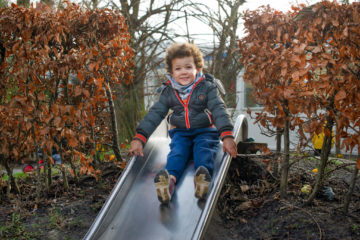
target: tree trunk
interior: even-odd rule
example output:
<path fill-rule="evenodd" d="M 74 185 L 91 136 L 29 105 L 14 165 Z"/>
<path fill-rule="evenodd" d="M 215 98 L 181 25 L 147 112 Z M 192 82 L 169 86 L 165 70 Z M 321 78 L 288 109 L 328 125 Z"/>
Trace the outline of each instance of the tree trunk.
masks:
<path fill-rule="evenodd" d="M 354 171 L 354 172 L 351 180 L 349 189 L 345 197 L 344 205 L 343 207 L 343 211 L 344 213 L 348 213 L 349 206 L 351 199 L 351 197 L 353 193 L 356 181 L 359 170 L 356 165 Z"/>
<path fill-rule="evenodd" d="M 64 183 L 64 190 L 67 191 L 69 190 L 69 186 L 67 177 L 66 172 L 66 170 L 63 164 L 61 164 L 61 170 Z"/>
<path fill-rule="evenodd" d="M 111 118 L 112 136 L 112 148 L 116 157 L 116 158 L 118 161 L 122 161 L 121 155 L 120 152 L 118 136 L 118 131 L 116 115 L 115 111 L 114 104 L 112 97 L 111 89 L 109 84 L 107 81 L 106 86 L 106 93 L 108 100 L 110 111 Z"/>
<path fill-rule="evenodd" d="M 14 193 L 19 194 L 20 194 L 20 189 L 15 178 L 14 177 L 12 173 L 12 169 L 9 164 L 7 160 L 5 159 L 2 160 L 2 161 L 5 168 L 7 172 L 9 178 L 8 181 L 9 183 L 7 184 L 11 187 L 7 189 L 13 189 Z"/>
<path fill-rule="evenodd" d="M 278 177 L 279 173 L 279 159 L 282 159 L 281 150 L 282 140 L 281 142 L 283 131 L 284 130 L 278 127 L 277 126 L 276 137 L 276 158 L 274 162 L 273 163 L 273 175 L 276 177 Z"/>
<path fill-rule="evenodd" d="M 52 180 L 51 164 L 50 161 L 46 161 L 47 169 L 47 177 L 48 181 L 49 189 L 51 188 Z"/>
<path fill-rule="evenodd" d="M 340 137 L 338 139 L 338 131 L 336 127 L 335 135 L 336 133 L 335 138 L 335 148 L 336 146 L 335 151 L 336 156 L 338 156 L 340 153 L 340 148 L 341 144 Z"/>
<path fill-rule="evenodd" d="M 66 173 L 66 169 L 65 169 L 63 161 L 64 161 L 64 157 L 63 150 L 61 144 L 60 145 L 59 153 L 62 160 L 61 166 L 61 170 L 64 183 L 64 190 L 66 191 L 70 190 L 69 189 L 68 179 Z"/>
<path fill-rule="evenodd" d="M 50 168 L 48 163 L 49 161 L 47 156 L 48 155 L 44 153 L 44 164 L 43 162 L 44 166 L 45 182 L 45 186 L 47 193 L 49 192 L 50 188 L 49 180 L 48 176 L 49 172 L 49 168 Z"/>
<path fill-rule="evenodd" d="M 357 164 L 354 168 L 354 172 L 351 180 L 349 189 L 345 197 L 344 205 L 343 207 L 343 211 L 344 213 L 348 213 L 349 206 L 351 199 L 351 197 L 353 193 L 355 186 L 357 177 L 359 170 Z M 360 146 L 358 146 L 358 160 L 357 160 L 358 162 L 360 158 L 359 157 Z"/>
<path fill-rule="evenodd" d="M 285 121 L 284 132 L 284 155 L 281 161 L 281 170 L 280 189 L 280 194 L 281 198 L 286 198 L 287 194 L 288 179 L 289 165 L 289 155 L 290 147 L 289 128 L 289 120 L 287 120 Z"/>
<path fill-rule="evenodd" d="M 41 195 L 40 195 L 42 187 L 41 178 L 40 164 L 39 163 L 40 159 L 38 153 L 38 151 L 37 150 L 35 151 L 36 167 L 37 165 L 36 172 L 37 179 L 36 192 L 36 202 L 39 204 Z M 35 143 L 36 148 L 37 149 L 38 149 L 38 145 L 36 144 Z"/>
<path fill-rule="evenodd" d="M 41 181 L 41 175 L 39 162 L 40 160 L 38 152 L 39 147 L 37 141 L 36 142 L 36 138 L 34 126 L 33 124 L 32 129 L 32 133 L 34 141 L 35 151 L 35 159 L 37 168 L 36 171 L 37 178 L 36 193 L 36 202 L 39 203 L 40 199 L 40 195 L 42 186 Z"/>
<path fill-rule="evenodd" d="M 115 111 L 117 115 L 118 124 L 120 136 L 120 141 L 124 142 L 133 138 L 135 131 L 137 125 L 139 121 L 143 116 L 145 112 L 144 105 L 144 97 L 142 93 L 144 92 L 143 83 L 138 85 L 132 84 L 127 87 L 123 86 L 117 90 L 117 97 L 115 103 L 116 107 Z"/>
<path fill-rule="evenodd" d="M 325 173 L 325 169 L 327 165 L 328 159 L 328 157 L 330 153 L 331 148 L 332 136 L 333 121 L 331 117 L 327 117 L 327 122 L 324 130 L 324 132 L 326 128 L 330 132 L 330 136 L 327 136 L 325 133 L 323 145 L 321 150 L 320 161 L 320 165 L 319 169 L 314 188 L 308 199 L 306 200 L 305 204 L 310 204 L 315 198 L 321 187 L 323 183 Z"/>
<path fill-rule="evenodd" d="M 72 148 L 71 147 L 72 158 L 70 162 L 71 167 L 73 171 L 74 175 L 75 182 L 78 184 L 79 182 L 79 178 L 76 168 L 75 161 L 74 152 Z"/>
<path fill-rule="evenodd" d="M 93 148 L 95 152 L 94 157 L 94 164 L 95 168 L 99 168 L 98 167 L 100 163 L 100 160 L 98 158 L 97 143 L 95 137 L 95 132 L 93 127 L 91 125 L 90 129 L 91 127 L 91 136 L 93 143 Z"/>

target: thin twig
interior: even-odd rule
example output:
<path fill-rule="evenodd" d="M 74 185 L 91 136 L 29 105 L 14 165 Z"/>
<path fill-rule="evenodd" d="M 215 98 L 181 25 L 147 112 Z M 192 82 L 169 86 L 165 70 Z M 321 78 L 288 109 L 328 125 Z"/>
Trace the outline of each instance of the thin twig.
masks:
<path fill-rule="evenodd" d="M 286 207 L 291 208 L 295 208 L 305 213 L 311 217 L 313 221 L 314 222 L 315 222 L 318 228 L 319 232 L 319 240 L 323 239 L 322 238 L 322 232 L 321 228 L 319 224 L 313 216 L 312 214 L 302 208 L 296 206 L 285 202 L 283 201 L 282 201 L 284 205 L 285 203 Z"/>
<path fill-rule="evenodd" d="M 350 166 L 354 166 L 357 164 L 355 163 L 345 163 L 341 165 L 340 165 L 335 168 L 331 170 L 326 173 L 326 177 L 330 176 L 333 172 L 346 167 Z"/>
<path fill-rule="evenodd" d="M 274 154 L 237 154 L 238 157 L 266 157 L 271 156 Z"/>

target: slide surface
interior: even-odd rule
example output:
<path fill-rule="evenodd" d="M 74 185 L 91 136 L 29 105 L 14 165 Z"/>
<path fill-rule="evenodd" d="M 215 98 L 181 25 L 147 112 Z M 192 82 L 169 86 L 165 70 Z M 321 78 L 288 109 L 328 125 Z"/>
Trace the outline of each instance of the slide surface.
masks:
<path fill-rule="evenodd" d="M 87 233 L 83 239 L 104 239 L 108 240 L 115 239 L 139 240 L 148 239 L 200 239 L 204 233 L 211 216 L 226 175 L 231 159 L 228 155 L 223 153 L 221 143 L 218 149 L 212 181 L 207 200 L 198 200 L 194 195 L 194 186 L 193 177 L 195 172 L 192 160 L 188 165 L 183 175 L 179 180 L 173 197 L 169 205 L 163 205 L 158 201 L 153 180 L 156 173 L 165 166 L 170 140 L 167 135 L 167 125 L 163 121 L 149 140 L 144 150 L 144 157 L 133 157 L 120 177 L 112 192 Z M 235 123 L 234 130 L 234 135 L 237 142 L 244 141 L 247 137 L 247 122 L 245 116 L 239 115 Z"/>

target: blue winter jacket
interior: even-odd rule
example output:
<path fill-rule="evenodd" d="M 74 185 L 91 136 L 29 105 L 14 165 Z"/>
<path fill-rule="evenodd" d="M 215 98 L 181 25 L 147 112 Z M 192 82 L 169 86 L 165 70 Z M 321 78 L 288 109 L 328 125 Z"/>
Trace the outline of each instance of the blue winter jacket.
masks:
<path fill-rule="evenodd" d="M 212 75 L 206 73 L 203 78 L 196 83 L 186 101 L 182 100 L 181 99 L 178 93 L 171 85 L 170 81 L 164 82 L 161 88 L 161 93 L 159 99 L 150 109 L 136 129 L 136 134 L 134 138 L 140 140 L 145 144 L 153 132 L 161 122 L 167 115 L 171 108 L 172 112 L 168 117 L 168 122 L 173 126 L 177 128 L 185 128 L 185 129 L 210 127 L 215 125 L 220 135 L 221 140 L 227 137 L 233 137 L 232 133 L 233 127 L 230 117 L 226 109 L 226 105 L 221 97 L 217 86 Z"/>

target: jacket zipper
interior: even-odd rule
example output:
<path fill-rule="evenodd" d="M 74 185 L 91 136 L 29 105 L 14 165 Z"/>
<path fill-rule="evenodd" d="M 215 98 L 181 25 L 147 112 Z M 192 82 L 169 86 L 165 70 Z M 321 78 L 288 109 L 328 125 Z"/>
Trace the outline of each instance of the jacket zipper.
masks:
<path fill-rule="evenodd" d="M 185 121 L 187 129 L 191 128 L 190 127 L 189 114 L 188 105 L 190 101 L 190 97 L 191 97 L 193 91 L 197 85 L 197 84 L 201 82 L 204 78 L 201 79 L 196 83 L 195 84 L 191 90 L 191 91 L 187 99 L 186 103 L 185 104 L 179 96 L 176 90 L 174 90 L 177 97 L 180 102 L 183 106 L 185 111 Z"/>
<path fill-rule="evenodd" d="M 205 109 L 204 111 L 207 115 L 211 126 L 213 124 L 213 120 L 210 112 L 208 109 Z"/>

